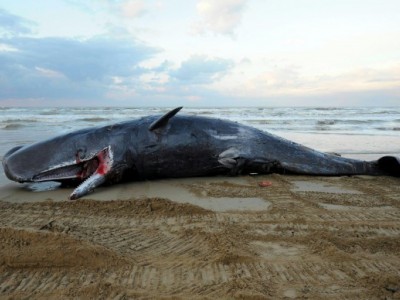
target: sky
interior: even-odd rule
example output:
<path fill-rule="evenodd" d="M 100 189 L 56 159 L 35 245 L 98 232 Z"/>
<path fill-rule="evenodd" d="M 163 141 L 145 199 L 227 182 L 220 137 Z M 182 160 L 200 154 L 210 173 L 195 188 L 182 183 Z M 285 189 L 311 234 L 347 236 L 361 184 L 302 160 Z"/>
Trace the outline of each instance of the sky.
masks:
<path fill-rule="evenodd" d="M 3 0 L 0 6 L 0 106 L 192 106 L 400 106 L 400 0 L 167 0 L 37 0 L 33 1 Z"/>

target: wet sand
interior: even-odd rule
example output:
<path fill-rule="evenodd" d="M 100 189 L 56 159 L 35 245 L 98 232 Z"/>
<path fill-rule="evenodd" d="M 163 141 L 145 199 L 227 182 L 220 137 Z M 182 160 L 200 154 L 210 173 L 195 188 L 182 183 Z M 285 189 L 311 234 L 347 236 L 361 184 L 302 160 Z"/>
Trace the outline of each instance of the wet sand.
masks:
<path fill-rule="evenodd" d="M 66 200 L 72 189 L 64 188 L 47 191 L 33 191 L 34 187 L 9 184 L 0 188 L 0 299 L 41 299 L 78 298 L 109 299 L 148 299 L 152 298 L 175 299 L 282 299 L 299 298 L 324 299 L 400 299 L 400 187 L 398 178 L 361 176 L 347 177 L 317 177 L 269 175 L 259 176 L 200 178 L 139 182 L 100 188 L 82 200 L 74 201 Z M 259 181 L 271 181 L 270 187 L 259 187 Z"/>

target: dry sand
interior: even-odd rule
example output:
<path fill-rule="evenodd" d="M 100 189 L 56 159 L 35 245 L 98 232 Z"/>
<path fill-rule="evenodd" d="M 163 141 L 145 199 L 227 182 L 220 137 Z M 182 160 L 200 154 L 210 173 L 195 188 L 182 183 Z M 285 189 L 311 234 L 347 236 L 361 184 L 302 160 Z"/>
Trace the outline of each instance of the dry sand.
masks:
<path fill-rule="evenodd" d="M 398 178 L 357 176 L 353 177 L 316 177 L 271 175 L 267 176 L 228 178 L 203 178 L 132 183 L 102 188 L 80 201 L 66 201 L 71 189 L 37 192 L 15 185 L 9 185 L 0 189 L 0 299 L 48 299 L 71 298 L 112 299 L 151 298 L 176 299 L 227 299 L 236 298 L 259 299 L 283 299 L 298 298 L 321 299 L 400 299 L 400 187 Z M 263 188 L 258 186 L 259 181 L 272 181 L 272 186 Z"/>

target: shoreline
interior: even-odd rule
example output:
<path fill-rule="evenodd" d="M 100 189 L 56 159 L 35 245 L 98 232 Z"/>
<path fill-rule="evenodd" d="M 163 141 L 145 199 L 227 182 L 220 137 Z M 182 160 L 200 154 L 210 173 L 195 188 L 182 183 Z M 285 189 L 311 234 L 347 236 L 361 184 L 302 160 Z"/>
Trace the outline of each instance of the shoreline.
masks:
<path fill-rule="evenodd" d="M 306 178 L 305 182 L 312 182 L 326 179 L 355 178 L 392 178 L 385 176 L 353 175 L 331 176 L 298 175 L 294 174 L 288 175 L 278 174 L 258 174 L 254 175 L 224 176 L 177 178 L 171 178 L 151 180 L 136 181 L 120 183 L 96 188 L 94 192 L 88 194 L 80 199 L 87 199 L 99 201 L 105 201 L 114 199 L 121 200 L 132 200 L 140 198 L 166 198 L 172 200 L 187 199 L 189 203 L 197 205 L 196 201 L 201 201 L 210 197 L 206 190 L 200 192 L 192 190 L 190 186 L 203 184 L 205 187 L 210 184 L 219 185 L 236 185 L 246 188 L 253 188 L 257 186 L 259 181 L 263 178 L 283 177 L 289 179 L 293 184 L 292 192 L 295 191 L 296 183 L 302 178 Z M 17 203 L 30 202 L 39 202 L 44 200 L 62 201 L 67 200 L 74 187 L 61 187 L 59 183 L 55 182 L 27 183 L 22 184 L 7 180 L 7 183 L 0 184 L 0 201 Z M 347 155 L 348 158 L 362 159 L 362 155 L 358 154 L 352 157 Z M 342 187 L 336 187 L 339 192 L 345 188 Z M 320 192 L 329 192 L 329 188 L 328 190 Z M 385 155 L 380 154 L 380 157 Z"/>

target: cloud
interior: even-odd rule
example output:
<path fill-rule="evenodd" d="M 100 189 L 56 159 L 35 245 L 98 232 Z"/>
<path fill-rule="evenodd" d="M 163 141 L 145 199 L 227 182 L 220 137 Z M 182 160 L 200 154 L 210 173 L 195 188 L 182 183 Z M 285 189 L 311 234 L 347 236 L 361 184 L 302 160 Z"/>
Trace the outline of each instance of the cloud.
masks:
<path fill-rule="evenodd" d="M 383 66 L 366 68 L 356 68 L 334 74 L 306 74 L 301 67 L 293 65 L 284 65 L 277 67 L 271 67 L 252 76 L 246 73 L 246 69 L 234 70 L 220 81 L 214 85 L 215 90 L 220 92 L 223 96 L 239 99 L 281 99 L 274 105 L 304 105 L 317 104 L 325 105 L 325 102 L 339 105 L 360 104 L 364 102 L 370 104 L 374 98 L 376 104 L 381 103 L 392 104 L 398 101 L 398 97 L 400 90 L 400 63 L 394 63 Z M 285 98 L 287 102 L 278 102 Z M 397 100 L 393 100 L 397 92 Z"/>
<path fill-rule="evenodd" d="M 125 1 L 120 4 L 120 11 L 123 16 L 129 18 L 134 18 L 142 16 L 146 11 L 145 5 L 144 1 L 138 0 L 127 0 L 129 1 Z"/>
<path fill-rule="evenodd" d="M 194 55 L 187 60 L 182 62 L 179 68 L 170 72 L 171 76 L 179 81 L 194 84 L 207 84 L 215 81 L 223 77 L 233 66 L 233 61 L 225 59 L 219 58 L 214 58 L 210 59 L 205 56 L 198 55 Z"/>
<path fill-rule="evenodd" d="M 158 49 L 152 48 L 133 40 L 128 40 L 100 37 L 83 40 L 60 38 L 39 38 L 15 37 L 0 39 L 0 45 L 5 45 L 2 49 L 12 49 L 12 51 L 6 50 L 0 51 L 0 104 L 8 99 L 34 98 L 49 99 L 85 99 L 89 100 L 98 98 L 103 100 L 107 92 L 120 83 L 114 78 L 131 79 L 137 77 L 147 71 L 139 66 L 140 63 L 158 53 Z"/>
<path fill-rule="evenodd" d="M 92 1 L 70 0 L 62 0 L 70 5 L 84 12 L 92 15 L 101 12 L 105 12 L 108 14 L 114 14 L 125 17 L 130 18 L 134 18 L 142 16 L 143 14 L 147 12 L 146 5 L 144 0 L 112 0 Z"/>
<path fill-rule="evenodd" d="M 14 15 L 2 9 L 0 9 L 0 35 L 12 35 L 29 34 L 33 33 L 31 27 L 35 26 L 37 24 L 33 22 L 24 18 Z"/>
<path fill-rule="evenodd" d="M 220 34 L 229 35 L 233 35 L 236 28 L 239 25 L 248 0 L 221 0 L 217 1 L 207 0 L 198 0 L 197 7 L 197 11 L 201 19 L 201 20 L 194 24 L 192 29 L 194 33 L 199 34 L 203 33 L 208 30 Z"/>
<path fill-rule="evenodd" d="M 133 99 L 141 99 L 141 106 L 144 102 L 148 105 L 184 105 L 187 103 L 191 105 L 211 105 L 215 104 L 215 99 L 221 100 L 220 93 L 212 89 L 211 85 L 227 75 L 233 66 L 233 61 L 220 58 L 212 58 L 200 55 L 194 55 L 182 62 L 178 68 L 173 68 L 173 65 L 167 61 L 160 62 L 158 65 L 153 65 L 151 68 L 147 67 L 145 72 L 138 78 L 127 78 L 123 80 L 116 78 L 119 84 L 114 85 L 109 91 L 107 95 L 110 99 L 118 99 L 127 102 Z"/>

